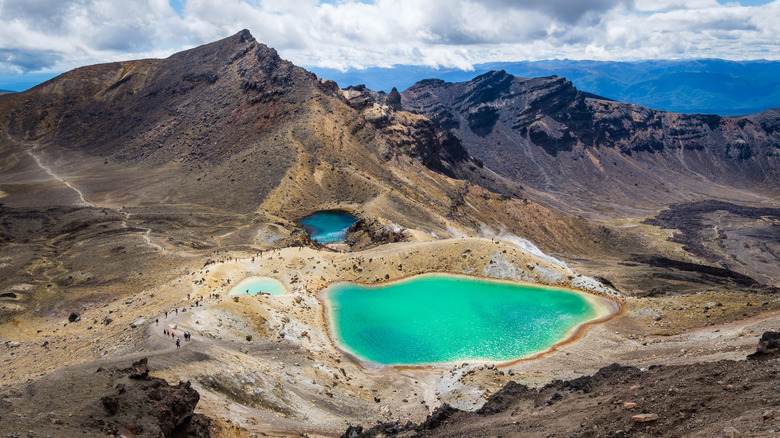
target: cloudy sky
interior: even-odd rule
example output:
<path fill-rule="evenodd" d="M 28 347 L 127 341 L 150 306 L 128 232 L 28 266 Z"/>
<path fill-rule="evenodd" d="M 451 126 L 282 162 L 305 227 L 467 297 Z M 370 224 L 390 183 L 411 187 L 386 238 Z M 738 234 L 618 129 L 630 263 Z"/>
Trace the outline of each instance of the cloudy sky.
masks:
<path fill-rule="evenodd" d="M 23 76 L 38 72 L 61 72 L 83 65 L 120 60 L 167 56 L 171 53 L 230 35 L 246 27 L 259 41 L 277 49 L 281 56 L 303 66 L 333 67 L 341 69 L 411 64 L 469 69 L 474 64 L 495 61 L 539 60 L 557 58 L 611 60 L 706 58 L 780 60 L 780 0 L 361 0 L 0 0 L 0 77 Z"/>

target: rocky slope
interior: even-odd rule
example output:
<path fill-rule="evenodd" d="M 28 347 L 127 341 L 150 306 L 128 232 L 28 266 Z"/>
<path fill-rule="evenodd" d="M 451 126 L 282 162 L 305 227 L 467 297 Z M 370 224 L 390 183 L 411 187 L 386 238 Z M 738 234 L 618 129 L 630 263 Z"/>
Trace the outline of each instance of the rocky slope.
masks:
<path fill-rule="evenodd" d="M 33 430 L 42 436 L 77 436 L 94 437 L 117 436 L 154 437 L 211 437 L 211 420 L 202 414 L 193 414 L 200 396 L 188 382 L 181 382 L 177 385 L 169 385 L 165 380 L 149 376 L 148 360 L 144 357 L 125 368 L 97 366 L 64 369 L 27 387 L 22 391 L 3 394 L 4 402 L 0 407 L 0 417 L 3 422 L 3 432 L 11 436 Z"/>
<path fill-rule="evenodd" d="M 564 211 L 596 218 L 646 215 L 663 206 L 692 200 L 701 196 L 741 201 L 756 200 L 756 195 L 776 196 L 780 180 L 780 110 L 772 110 L 746 117 L 720 117 L 712 115 L 682 115 L 608 100 L 579 91 L 563 78 L 553 76 L 533 79 L 518 78 L 501 71 L 492 71 L 467 82 L 449 83 L 438 80 L 421 81 L 402 93 L 403 108 L 429 116 L 441 128 L 457 136 L 471 155 L 483 161 L 487 167 L 535 192 L 534 198 Z"/>
<path fill-rule="evenodd" d="M 107 197 L 123 205 L 164 200 L 168 203 L 191 203 L 251 213 L 283 183 L 283 179 L 302 167 L 318 176 L 316 183 L 309 182 L 308 189 L 341 194 L 344 186 L 361 185 L 364 192 L 381 190 L 364 178 L 373 176 L 379 180 L 394 179 L 378 166 L 398 155 L 413 157 L 430 168 L 455 173 L 460 167 L 476 169 L 466 153 L 439 137 L 432 125 L 419 116 L 403 115 L 369 103 L 357 105 L 353 96 L 344 97 L 334 82 L 324 81 L 280 58 L 274 50 L 256 42 L 247 30 L 234 36 L 159 60 L 132 61 L 83 67 L 62 75 L 26 92 L 0 98 L 0 127 L 10 140 L 40 145 L 44 162 L 58 159 L 72 164 L 76 155 L 95 178 L 104 177 L 102 183 L 85 187 L 86 198 Z M 147 183 L 132 193 L 115 193 L 139 177 Z M 105 181 L 121 168 L 123 181 Z"/>
<path fill-rule="evenodd" d="M 63 293 L 86 303 L 103 302 L 114 294 L 140 290 L 149 283 L 143 273 L 156 266 L 169 277 L 184 266 L 188 257 L 200 257 L 218 248 L 268 248 L 285 239 L 297 227 L 293 221 L 320 209 L 346 208 L 369 220 L 375 219 L 439 236 L 476 235 L 486 229 L 520 235 L 551 251 L 586 254 L 597 251 L 619 254 L 642 245 L 636 238 L 617 231 L 611 232 L 518 197 L 523 188 L 484 168 L 451 133 L 440 131 L 428 117 L 399 110 L 400 94 L 381 95 L 362 88 L 341 89 L 289 63 L 245 32 L 159 60 L 142 60 L 83 67 L 64 74 L 30 90 L 0 97 L 0 205 L 4 219 L 0 225 L 1 286 L 7 290 L 0 299 L 2 319 L 36 308 L 40 316 L 70 311 L 55 299 Z M 106 263 L 93 264 L 95 257 Z"/>
<path fill-rule="evenodd" d="M 397 437 L 462 437 L 524 436 L 629 437 L 672 436 L 707 437 L 774 436 L 780 432 L 780 397 L 775 376 L 780 370 L 780 333 L 768 332 L 762 336 L 758 352 L 741 361 L 725 361 L 684 366 L 650 366 L 646 369 L 613 364 L 603 368 L 591 376 L 584 376 L 568 381 L 554 381 L 537 390 L 512 381 L 494 395 L 476 412 L 464 412 L 445 405 L 438 409 L 424 422 L 417 425 L 387 422 L 373 427 L 351 426 L 341 438 Z"/>

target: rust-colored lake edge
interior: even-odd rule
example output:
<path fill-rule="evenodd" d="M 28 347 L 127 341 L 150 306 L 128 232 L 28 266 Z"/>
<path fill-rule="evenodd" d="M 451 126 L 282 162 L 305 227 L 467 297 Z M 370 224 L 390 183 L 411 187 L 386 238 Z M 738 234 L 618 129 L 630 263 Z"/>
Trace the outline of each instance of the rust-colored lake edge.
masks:
<path fill-rule="evenodd" d="M 436 274 L 509 283 L 513 284 L 555 289 L 583 294 L 596 311 L 600 309 L 607 313 L 604 316 L 578 324 L 570 329 L 563 339 L 543 351 L 537 352 L 530 355 L 509 361 L 494 361 L 478 359 L 480 363 L 491 364 L 499 368 L 505 368 L 510 367 L 518 363 L 538 359 L 580 339 L 590 327 L 610 321 L 622 315 L 625 310 L 623 301 L 612 296 L 581 288 L 536 282 L 532 282 L 475 275 L 446 271 L 431 271 L 422 273 L 415 273 L 396 278 L 374 282 L 369 282 L 338 280 L 331 281 L 321 287 L 316 291 L 315 296 L 321 307 L 321 316 L 325 325 L 327 337 L 332 347 L 343 355 L 348 360 L 364 370 L 377 370 L 389 368 L 401 370 L 446 369 L 458 364 L 475 360 L 464 360 L 418 364 L 383 364 L 363 359 L 348 351 L 335 340 L 331 332 L 332 324 L 328 311 L 329 307 L 326 299 L 321 295 L 331 286 L 338 283 L 350 283 L 372 287 L 379 287 L 386 284 L 398 282 L 419 276 Z"/>

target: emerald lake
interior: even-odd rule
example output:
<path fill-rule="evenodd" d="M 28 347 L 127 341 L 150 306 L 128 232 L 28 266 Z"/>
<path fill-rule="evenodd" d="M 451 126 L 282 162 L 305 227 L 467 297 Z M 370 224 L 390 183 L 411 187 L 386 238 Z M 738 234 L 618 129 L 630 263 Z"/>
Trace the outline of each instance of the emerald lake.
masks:
<path fill-rule="evenodd" d="M 310 233 L 312 239 L 322 243 L 334 243 L 343 242 L 347 235 L 349 227 L 357 221 L 356 217 L 345 212 L 339 211 L 326 211 L 314 214 L 300 220 L 300 223 L 305 230 Z"/>
<path fill-rule="evenodd" d="M 473 360 L 508 362 L 543 352 L 571 336 L 578 325 L 609 315 L 609 306 L 600 304 L 601 298 L 581 292 L 565 289 L 447 274 L 425 274 L 382 285 L 364 285 L 346 282 L 333 284 L 323 291 L 322 298 L 327 310 L 330 334 L 341 349 L 364 361 L 385 365 L 421 365 Z"/>

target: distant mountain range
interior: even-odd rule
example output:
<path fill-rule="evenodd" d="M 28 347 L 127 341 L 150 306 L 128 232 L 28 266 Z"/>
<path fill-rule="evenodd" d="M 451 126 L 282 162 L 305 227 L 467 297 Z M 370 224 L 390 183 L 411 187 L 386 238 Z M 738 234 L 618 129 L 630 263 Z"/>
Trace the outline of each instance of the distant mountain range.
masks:
<path fill-rule="evenodd" d="M 0 88 L 4 92 L 17 92 L 24 91 L 57 76 L 63 72 L 48 72 L 46 73 L 31 73 L 23 75 L 5 76 L 0 76 Z"/>
<path fill-rule="evenodd" d="M 731 61 L 716 59 L 696 60 L 667 60 L 628 62 L 553 60 L 530 62 L 510 62 L 479 64 L 471 71 L 452 69 L 436 69 L 424 66 L 395 66 L 391 68 L 373 68 L 343 72 L 333 69 L 306 67 L 321 77 L 334 80 L 341 86 L 364 84 L 370 89 L 389 92 L 395 86 L 400 92 L 422 79 L 436 78 L 451 82 L 462 82 L 492 70 L 503 70 L 517 77 L 531 78 L 554 75 L 568 79 L 580 90 L 611 99 L 671 112 L 729 115 L 752 114 L 780 106 L 780 61 Z"/>
<path fill-rule="evenodd" d="M 745 115 L 780 107 L 780 62 L 760 60 L 750 61 L 732 61 L 716 59 L 639 61 L 635 62 L 579 61 L 565 59 L 559 60 L 484 63 L 476 65 L 472 71 L 445 68 L 439 69 L 417 65 L 398 65 L 387 68 L 377 67 L 343 72 L 336 69 L 304 66 L 322 78 L 334 80 L 342 87 L 364 84 L 369 89 L 388 92 L 394 87 L 401 91 L 424 79 L 436 78 L 451 82 L 463 82 L 490 71 L 504 70 L 517 77 L 531 78 L 554 75 L 568 79 L 580 90 L 607 98 L 672 112 L 728 115 Z M 0 78 L 0 92 L 24 91 L 57 75 L 53 73 L 35 73 L 19 78 Z"/>

